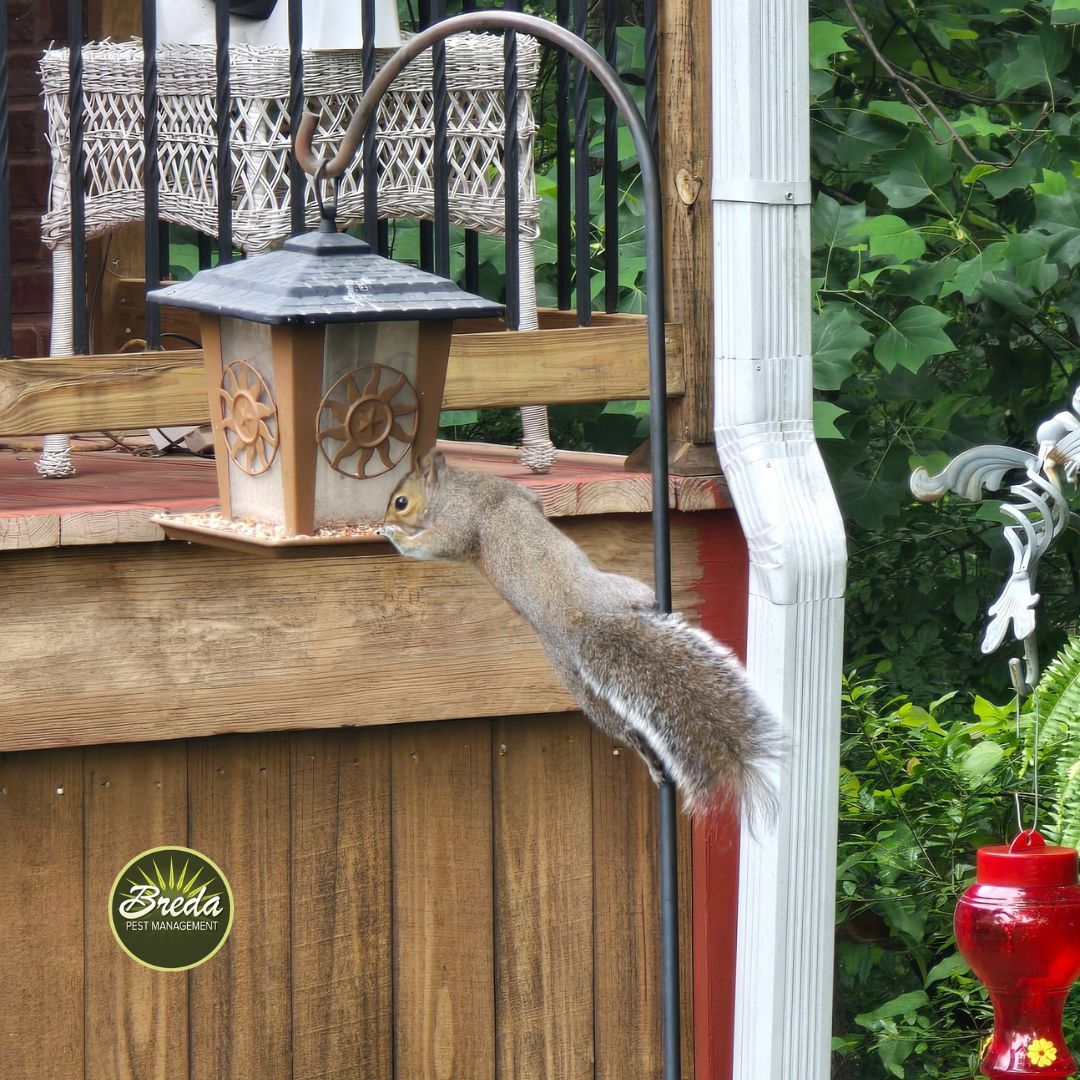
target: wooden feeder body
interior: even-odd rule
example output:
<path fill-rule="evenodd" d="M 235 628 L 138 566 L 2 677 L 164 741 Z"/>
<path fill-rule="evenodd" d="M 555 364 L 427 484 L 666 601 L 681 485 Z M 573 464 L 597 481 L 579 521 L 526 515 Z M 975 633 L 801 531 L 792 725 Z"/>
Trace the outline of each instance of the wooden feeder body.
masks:
<path fill-rule="evenodd" d="M 324 226 L 319 232 L 288 240 L 282 251 L 202 271 L 191 280 L 149 294 L 152 301 L 200 311 L 208 393 L 223 516 L 234 521 L 264 523 L 285 541 L 344 526 L 371 526 L 381 521 L 390 495 L 416 459 L 435 444 L 454 318 L 500 315 L 502 307 L 462 291 L 452 282 L 376 255 L 363 242 Z"/>

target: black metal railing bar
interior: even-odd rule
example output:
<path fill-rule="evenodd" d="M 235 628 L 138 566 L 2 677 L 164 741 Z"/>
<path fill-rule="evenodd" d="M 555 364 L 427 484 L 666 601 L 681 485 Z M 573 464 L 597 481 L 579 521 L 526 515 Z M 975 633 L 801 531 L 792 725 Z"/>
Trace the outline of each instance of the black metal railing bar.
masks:
<path fill-rule="evenodd" d="M 449 193 L 448 128 L 449 118 L 449 97 L 447 87 L 445 42 L 439 41 L 433 48 L 433 112 L 434 128 L 432 152 L 433 212 L 434 220 L 433 242 L 435 272 L 447 278 L 451 276 Z M 429 15 L 433 23 L 446 17 L 446 0 L 431 0 Z"/>
<path fill-rule="evenodd" d="M 290 81 L 289 100 L 289 132 L 296 130 L 301 120 L 304 109 L 303 13 L 303 0 L 288 0 L 289 72 Z M 289 162 L 290 204 L 290 229 L 293 236 L 306 232 L 305 217 L 305 207 L 307 183 L 306 177 L 298 161 L 292 156 Z"/>
<path fill-rule="evenodd" d="M 8 358 L 13 355 L 13 321 L 11 271 L 12 261 L 11 232 L 11 207 L 8 60 L 8 19 L 7 0 L 0 0 L 0 357 Z"/>
<path fill-rule="evenodd" d="M 230 64 L 229 49 L 230 41 L 229 8 L 228 0 L 215 0 L 216 81 L 215 122 L 217 137 L 217 178 L 218 248 L 219 263 L 232 262 L 233 244 L 232 207 L 231 106 Z"/>
<path fill-rule="evenodd" d="M 589 161 L 588 87 L 589 77 L 585 64 L 579 61 L 574 65 L 574 191 L 576 306 L 579 325 L 589 325 L 591 321 L 591 223 Z M 574 33 L 583 40 L 587 40 L 588 0 L 573 0 Z"/>
<path fill-rule="evenodd" d="M 521 322 L 520 283 L 520 241 L 519 194 L 520 160 L 518 88 L 518 46 L 516 33 L 508 29 L 504 35 L 504 72 L 503 93 L 505 128 L 503 152 L 504 178 L 504 260 L 506 323 L 508 330 L 518 330 Z M 503 9 L 509 11 L 520 11 L 519 0 L 504 0 Z"/>
<path fill-rule="evenodd" d="M 69 0 L 67 8 L 69 36 L 69 115 L 70 129 L 69 140 L 70 152 L 68 181 L 71 216 L 71 295 L 72 351 L 76 354 L 84 354 L 89 350 L 88 329 L 85 209 L 84 182 L 85 173 L 83 74 L 82 52 L 84 17 L 82 0 Z"/>
<path fill-rule="evenodd" d="M 158 88 L 156 0 L 142 0 L 143 78 L 143 104 L 144 110 L 143 145 L 144 265 L 145 286 L 148 291 L 157 287 L 162 277 L 161 256 L 161 235 L 159 209 L 158 112 Z M 160 307 L 147 304 L 145 308 L 145 324 L 144 335 L 149 349 L 160 348 Z"/>

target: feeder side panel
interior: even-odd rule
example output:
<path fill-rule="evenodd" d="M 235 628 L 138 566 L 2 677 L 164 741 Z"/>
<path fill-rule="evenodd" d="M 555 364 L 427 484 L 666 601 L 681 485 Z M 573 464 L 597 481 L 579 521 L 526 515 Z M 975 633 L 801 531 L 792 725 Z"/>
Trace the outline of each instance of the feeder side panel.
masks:
<path fill-rule="evenodd" d="M 271 455 L 270 440 L 256 430 L 253 442 L 244 442 L 248 433 L 229 426 L 231 413 L 236 411 L 237 393 L 254 395 L 257 389 L 260 403 L 274 409 L 273 425 L 267 428 L 277 440 L 281 435 L 277 413 L 279 391 L 272 362 L 270 326 L 241 319 L 225 317 L 220 319 L 221 361 L 222 375 L 217 394 L 219 403 L 211 413 L 225 418 L 220 422 L 226 427 L 220 444 L 215 433 L 215 451 L 220 457 L 223 447 L 228 469 L 228 484 L 230 495 L 229 516 L 280 525 L 284 523 L 284 506 L 282 490 L 282 464 L 280 451 Z M 234 395 L 232 408 L 223 392 Z M 264 469 L 261 454 L 271 461 Z M 239 384 L 229 377 L 229 371 L 234 372 Z M 260 469 L 252 476 L 250 469 Z"/>
<path fill-rule="evenodd" d="M 418 346 L 421 326 L 415 321 L 327 325 L 320 404 L 317 409 L 318 448 L 315 461 L 316 525 L 381 521 L 390 496 L 411 467 L 418 420 Z"/>

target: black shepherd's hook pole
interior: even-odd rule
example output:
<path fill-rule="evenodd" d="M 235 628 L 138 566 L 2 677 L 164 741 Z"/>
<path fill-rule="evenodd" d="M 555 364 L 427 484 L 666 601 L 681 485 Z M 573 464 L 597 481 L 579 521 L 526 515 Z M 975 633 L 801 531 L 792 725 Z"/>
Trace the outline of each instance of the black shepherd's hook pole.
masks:
<path fill-rule="evenodd" d="M 658 168 L 649 131 L 632 97 L 614 69 L 588 43 L 567 29 L 534 16 L 512 11 L 478 11 L 445 19 L 417 33 L 388 59 L 361 98 L 335 156 L 325 164 L 313 153 L 312 140 L 318 117 L 307 112 L 295 136 L 295 154 L 305 171 L 313 177 L 321 168 L 323 177 L 334 180 L 349 166 L 383 95 L 397 75 L 418 55 L 448 37 L 458 33 L 499 29 L 518 32 L 552 43 L 585 65 L 612 99 L 632 135 L 639 160 L 645 212 L 645 226 L 648 354 L 650 381 L 650 422 L 655 592 L 660 612 L 671 612 L 670 530 L 669 526 L 663 259 L 661 201 Z M 674 785 L 669 777 L 660 787 L 660 887 L 662 942 L 664 1080 L 680 1080 L 679 952 L 677 892 L 677 815 Z M 578 266 L 577 273 L 589 274 L 589 268 Z"/>

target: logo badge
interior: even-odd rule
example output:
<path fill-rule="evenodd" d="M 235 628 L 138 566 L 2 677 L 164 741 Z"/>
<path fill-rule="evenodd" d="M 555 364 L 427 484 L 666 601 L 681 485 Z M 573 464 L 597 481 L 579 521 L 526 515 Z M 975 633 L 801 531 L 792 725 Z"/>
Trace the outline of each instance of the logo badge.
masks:
<path fill-rule="evenodd" d="M 234 906 L 230 886 L 222 870 L 203 854 L 188 848 L 167 846 L 150 849 L 138 855 L 126 864 L 115 879 L 110 893 L 109 916 L 114 937 L 127 954 L 140 963 L 155 970 L 180 971 L 201 965 L 222 947 L 231 929 Z"/>

